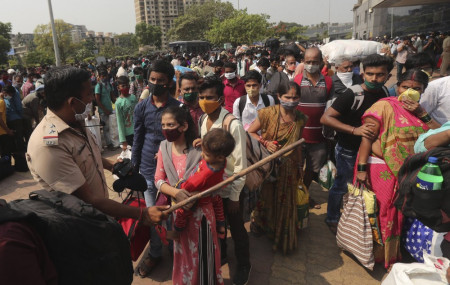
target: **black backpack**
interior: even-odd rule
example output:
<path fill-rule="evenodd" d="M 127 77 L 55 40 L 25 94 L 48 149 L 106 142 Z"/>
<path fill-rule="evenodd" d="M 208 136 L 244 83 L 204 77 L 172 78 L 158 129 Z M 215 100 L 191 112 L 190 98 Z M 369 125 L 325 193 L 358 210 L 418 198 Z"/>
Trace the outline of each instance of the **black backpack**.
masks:
<path fill-rule="evenodd" d="M 20 213 L 20 217 L 15 217 L 13 212 L 9 212 L 9 221 L 26 218 L 29 224 L 33 226 L 42 238 L 46 246 L 49 255 L 57 270 L 59 284 L 77 285 L 81 284 L 88 285 L 115 284 L 120 285 L 133 283 L 133 269 L 131 259 L 129 242 L 122 228 L 115 220 L 74 196 L 56 191 L 39 190 L 30 193 L 30 199 L 23 199 L 15 200 L 9 203 L 10 208 Z M 7 221 L 2 218 L 3 222 Z"/>
<path fill-rule="evenodd" d="M 245 95 L 240 97 L 239 106 L 238 105 L 239 109 L 240 116 L 242 119 L 242 114 L 244 109 L 247 102 L 247 95 Z M 270 106 L 270 101 L 268 95 L 264 94 L 260 94 L 261 97 L 264 105 L 266 107 Z"/>
<path fill-rule="evenodd" d="M 402 211 L 403 215 L 410 217 L 416 218 L 424 224 L 437 232 L 446 232 L 450 231 L 450 223 L 442 223 L 442 210 L 450 217 L 450 147 L 438 147 L 426 152 L 413 155 L 408 157 L 400 169 L 398 175 L 399 188 L 396 194 L 394 204 L 398 210 Z M 427 163 L 429 156 L 437 157 L 440 169 L 444 178 L 441 191 L 423 190 L 416 187 L 416 179 L 420 169 Z"/>

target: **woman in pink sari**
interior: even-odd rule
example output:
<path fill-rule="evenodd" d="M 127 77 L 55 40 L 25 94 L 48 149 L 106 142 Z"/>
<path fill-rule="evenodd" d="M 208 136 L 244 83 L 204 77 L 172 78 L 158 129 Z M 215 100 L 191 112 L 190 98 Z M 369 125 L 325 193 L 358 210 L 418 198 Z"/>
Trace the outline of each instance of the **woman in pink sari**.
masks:
<path fill-rule="evenodd" d="M 414 145 L 419 136 L 430 128 L 435 128 L 439 126 L 420 106 L 418 102 L 420 97 L 428 83 L 428 76 L 420 70 L 415 69 L 404 72 L 398 82 L 398 94 L 404 94 L 398 98 L 392 97 L 381 99 L 365 112 L 362 118 L 364 123 L 373 124 L 374 139 L 370 140 L 363 137 L 358 155 L 356 180 L 364 183 L 375 192 L 379 211 L 378 215 L 383 245 L 374 241 L 374 249 L 375 261 L 381 263 L 387 268 L 392 264 L 401 259 L 400 248 L 400 240 L 403 216 L 394 206 L 394 197 L 397 190 L 397 174 L 406 157 L 414 153 Z"/>

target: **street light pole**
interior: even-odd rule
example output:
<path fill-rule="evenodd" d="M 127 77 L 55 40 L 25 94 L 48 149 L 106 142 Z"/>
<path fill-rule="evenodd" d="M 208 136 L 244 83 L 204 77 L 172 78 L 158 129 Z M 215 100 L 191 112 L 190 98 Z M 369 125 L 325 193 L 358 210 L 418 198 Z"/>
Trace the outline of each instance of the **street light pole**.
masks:
<path fill-rule="evenodd" d="M 240 1 L 238 0 L 238 11 L 240 8 Z"/>
<path fill-rule="evenodd" d="M 50 17 L 50 21 L 52 30 L 52 32 L 54 47 L 55 52 L 56 66 L 61 66 L 61 61 L 59 51 L 58 42 L 56 32 L 53 15 L 52 9 L 51 0 L 48 0 L 48 4 Z"/>

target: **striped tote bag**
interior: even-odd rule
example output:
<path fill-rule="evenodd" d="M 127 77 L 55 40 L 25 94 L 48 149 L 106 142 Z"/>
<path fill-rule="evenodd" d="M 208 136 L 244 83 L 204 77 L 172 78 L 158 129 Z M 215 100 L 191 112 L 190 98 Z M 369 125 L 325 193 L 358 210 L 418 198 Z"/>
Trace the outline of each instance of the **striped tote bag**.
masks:
<path fill-rule="evenodd" d="M 363 190 L 356 186 L 348 183 L 349 192 L 344 197 L 344 210 L 338 224 L 336 240 L 337 240 L 337 245 L 344 250 L 349 252 L 357 258 L 362 265 L 371 270 L 373 270 L 374 265 L 373 240 L 372 230 L 362 194 Z"/>

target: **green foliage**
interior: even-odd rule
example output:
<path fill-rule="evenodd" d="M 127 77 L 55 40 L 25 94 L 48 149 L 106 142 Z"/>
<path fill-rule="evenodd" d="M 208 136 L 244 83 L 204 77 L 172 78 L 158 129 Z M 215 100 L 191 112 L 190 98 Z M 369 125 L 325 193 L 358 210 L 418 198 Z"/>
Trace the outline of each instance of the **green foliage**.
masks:
<path fill-rule="evenodd" d="M 137 37 L 133 34 L 121 34 L 114 37 L 119 39 L 119 47 L 121 47 L 124 51 L 125 52 L 129 54 L 136 52 L 138 50 L 138 46 Z"/>
<path fill-rule="evenodd" d="M 26 65 L 29 66 L 34 66 L 46 64 L 46 65 L 53 64 L 54 64 L 55 60 L 53 56 L 54 55 L 50 55 L 46 52 L 40 50 L 36 50 L 34 51 L 28 52 L 25 58 Z"/>
<path fill-rule="evenodd" d="M 232 17 L 236 12 L 231 3 L 226 1 L 225 3 L 215 0 L 213 1 L 208 1 L 203 4 L 197 4 L 189 7 L 184 15 L 179 17 L 174 21 L 174 25 L 168 32 L 169 39 L 174 40 L 206 40 L 206 33 L 211 28 L 214 21 L 215 20 L 222 22 Z"/>
<path fill-rule="evenodd" d="M 259 41 L 271 34 L 269 29 L 270 25 L 268 21 L 269 16 L 261 14 L 247 14 L 247 10 L 240 10 L 231 18 L 222 21 L 215 20 L 210 30 L 206 34 L 206 38 L 213 44 L 218 45 L 222 45 L 225 43 L 231 43 L 235 46 L 241 44 L 247 43 L 251 44 L 255 41 Z"/>
<path fill-rule="evenodd" d="M 12 27 L 11 23 L 4 23 L 0 22 L 0 64 L 4 64 L 8 62 L 8 59 L 7 54 L 10 50 L 11 49 L 10 40 L 10 35 Z"/>
<path fill-rule="evenodd" d="M 161 42 L 162 32 L 159 26 L 154 26 L 144 23 L 140 23 L 135 26 L 135 31 L 137 42 L 138 44 L 142 46 L 147 45 L 151 45 L 155 46 L 159 49 L 161 48 L 162 40 Z"/>
<path fill-rule="evenodd" d="M 74 55 L 76 46 L 72 43 L 72 39 L 71 35 L 72 25 L 67 23 L 62 20 L 55 20 L 55 25 L 56 35 L 58 40 L 58 44 L 60 53 L 61 62 L 64 64 L 70 56 Z M 38 51 L 45 54 L 49 57 L 54 54 L 54 48 L 52 36 L 52 30 L 50 24 L 43 24 L 37 26 L 34 31 L 34 42 Z"/>
<path fill-rule="evenodd" d="M 301 34 L 306 33 L 307 27 L 300 24 L 295 23 L 291 22 L 284 22 L 280 21 L 279 23 L 272 28 L 272 36 L 281 37 L 285 36 L 284 37 L 288 40 L 299 40 L 307 38 Z"/>

